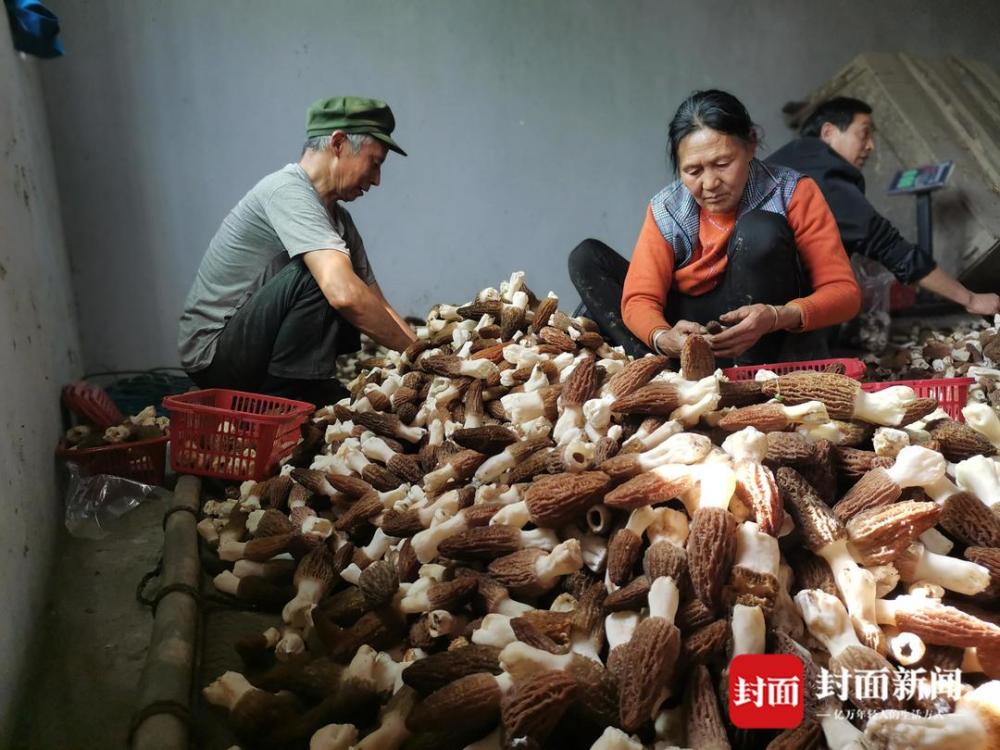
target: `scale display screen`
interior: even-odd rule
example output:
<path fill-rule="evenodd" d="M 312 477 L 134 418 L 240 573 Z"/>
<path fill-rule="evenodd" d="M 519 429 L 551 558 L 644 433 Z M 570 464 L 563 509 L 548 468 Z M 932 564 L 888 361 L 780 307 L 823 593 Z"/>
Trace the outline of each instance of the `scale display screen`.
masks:
<path fill-rule="evenodd" d="M 947 161 L 940 163 L 902 170 L 896 173 L 888 188 L 888 194 L 902 194 L 928 192 L 944 187 L 953 169 L 953 161 Z"/>

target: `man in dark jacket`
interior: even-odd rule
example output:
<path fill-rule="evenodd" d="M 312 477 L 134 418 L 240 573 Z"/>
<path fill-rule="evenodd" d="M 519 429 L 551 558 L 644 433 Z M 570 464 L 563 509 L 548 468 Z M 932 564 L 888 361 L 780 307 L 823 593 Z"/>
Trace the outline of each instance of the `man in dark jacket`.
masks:
<path fill-rule="evenodd" d="M 1000 312 L 1000 297 L 996 294 L 975 294 L 936 265 L 930 254 L 905 240 L 891 223 L 877 212 L 865 197 L 865 180 L 860 170 L 874 149 L 874 126 L 871 107 L 863 101 L 846 97 L 838 97 L 821 103 L 800 128 L 800 138 L 792 141 L 767 158 L 767 162 L 792 168 L 814 179 L 818 184 L 837 222 L 845 249 L 850 253 L 859 253 L 882 264 L 903 284 L 914 283 L 963 306 L 972 314 L 990 315 Z"/>

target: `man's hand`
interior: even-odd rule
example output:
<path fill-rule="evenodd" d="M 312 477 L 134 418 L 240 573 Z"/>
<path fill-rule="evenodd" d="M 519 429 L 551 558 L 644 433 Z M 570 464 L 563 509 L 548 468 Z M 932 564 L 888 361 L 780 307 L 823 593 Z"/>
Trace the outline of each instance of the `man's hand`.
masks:
<path fill-rule="evenodd" d="M 980 294 L 974 293 L 954 278 L 938 267 L 917 282 L 922 287 L 965 307 L 966 311 L 971 314 L 982 315 L 993 315 L 1000 311 L 1000 299 L 997 294 L 988 293 Z"/>
<path fill-rule="evenodd" d="M 679 357 L 686 337 L 692 334 L 703 334 L 707 331 L 702 325 L 690 321 L 680 320 L 673 327 L 667 330 L 660 331 L 655 338 L 656 347 L 665 355 L 672 357 Z"/>
<path fill-rule="evenodd" d="M 347 321 L 381 345 L 397 351 L 404 351 L 415 338 L 414 332 L 389 306 L 375 284 L 371 289 L 355 274 L 349 256 L 333 248 L 308 252 L 304 256 L 304 261 L 330 305 L 336 309 Z"/>
<path fill-rule="evenodd" d="M 720 357 L 735 358 L 742 354 L 755 344 L 763 336 L 777 329 L 779 322 L 779 313 L 774 306 L 763 304 L 753 304 L 738 308 L 720 316 L 719 321 L 730 327 L 720 333 L 710 336 L 708 340 L 715 355 Z"/>
<path fill-rule="evenodd" d="M 971 314 L 980 315 L 993 315 L 1000 312 L 1000 296 L 993 293 L 971 293 L 969 300 L 965 307 L 966 311 Z"/>

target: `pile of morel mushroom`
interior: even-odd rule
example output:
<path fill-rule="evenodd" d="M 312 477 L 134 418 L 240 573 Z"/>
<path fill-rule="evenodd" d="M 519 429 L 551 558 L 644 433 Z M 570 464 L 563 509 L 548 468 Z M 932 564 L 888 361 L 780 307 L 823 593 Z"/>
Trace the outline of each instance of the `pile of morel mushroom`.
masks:
<path fill-rule="evenodd" d="M 240 487 L 238 497 L 206 503 L 199 532 L 232 567 L 215 578 L 218 590 L 281 614 L 282 624 L 236 643 L 246 669 L 224 674 L 203 690 L 206 700 L 222 708 L 244 748 L 595 748 L 1000 748 L 1000 633 L 996 608 L 1000 582 L 1000 420 L 989 405 L 972 405 L 965 423 L 952 420 L 904 385 L 869 394 L 839 372 L 803 372 L 733 383 L 719 371 L 704 337 L 688 337 L 678 366 L 662 356 L 631 359 L 605 341 L 592 321 L 560 312 L 554 295 L 538 298 L 518 273 L 463 306 L 437 305 L 408 351 L 367 361 L 348 398 L 317 411 L 281 475 Z M 729 719 L 728 664 L 743 654 L 794 654 L 804 663 L 804 722 L 785 731 L 736 728 Z M 883 701 L 854 678 L 884 671 L 890 690 Z M 925 684 L 950 670 L 962 677 L 954 690 L 938 693 Z M 841 680 L 842 690 L 819 689 L 831 674 Z M 898 689 L 906 674 L 914 689 Z"/>

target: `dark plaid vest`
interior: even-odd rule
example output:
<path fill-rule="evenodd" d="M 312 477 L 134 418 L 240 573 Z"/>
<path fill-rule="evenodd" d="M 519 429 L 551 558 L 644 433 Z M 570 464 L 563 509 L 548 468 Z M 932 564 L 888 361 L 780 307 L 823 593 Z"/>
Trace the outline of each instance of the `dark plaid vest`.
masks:
<path fill-rule="evenodd" d="M 653 218 L 664 237 L 674 250 L 674 269 L 682 267 L 690 261 L 699 242 L 700 208 L 690 192 L 685 188 L 680 180 L 676 180 L 658 193 L 650 202 Z M 802 175 L 792 169 L 764 163 L 755 158 L 751 162 L 748 180 L 737 211 L 737 220 L 749 211 L 762 210 L 785 216 L 792 195 Z"/>

